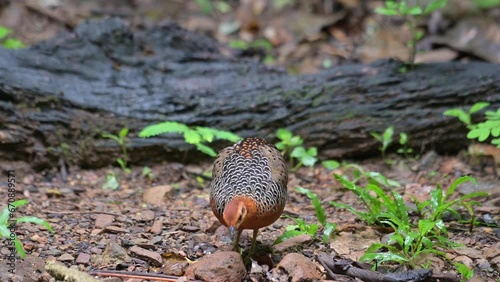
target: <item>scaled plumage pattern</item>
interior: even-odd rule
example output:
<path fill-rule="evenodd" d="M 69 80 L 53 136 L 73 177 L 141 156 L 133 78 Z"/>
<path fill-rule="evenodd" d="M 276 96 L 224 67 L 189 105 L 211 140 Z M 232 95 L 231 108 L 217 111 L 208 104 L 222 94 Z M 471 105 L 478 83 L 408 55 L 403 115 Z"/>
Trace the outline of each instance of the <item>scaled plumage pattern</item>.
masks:
<path fill-rule="evenodd" d="M 275 146 L 260 138 L 247 138 L 220 151 L 218 156 L 214 163 L 210 197 L 211 208 L 218 220 L 229 228 L 234 241 L 234 250 L 238 249 L 239 237 L 244 229 L 254 229 L 252 244 L 249 255 L 253 255 L 258 229 L 274 223 L 280 216 L 285 206 L 287 194 L 288 172 L 285 160 Z"/>

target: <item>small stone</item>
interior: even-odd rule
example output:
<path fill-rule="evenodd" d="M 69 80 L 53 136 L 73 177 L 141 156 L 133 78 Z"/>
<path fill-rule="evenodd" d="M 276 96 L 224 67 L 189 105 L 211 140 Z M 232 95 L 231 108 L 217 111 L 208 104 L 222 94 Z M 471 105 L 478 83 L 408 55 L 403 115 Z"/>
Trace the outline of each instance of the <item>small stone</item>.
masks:
<path fill-rule="evenodd" d="M 476 263 L 479 267 L 480 268 L 484 270 L 486 270 L 490 268 L 491 268 L 491 264 L 485 259 L 478 259 L 476 262 Z"/>
<path fill-rule="evenodd" d="M 91 237 L 94 237 L 99 234 L 104 230 L 102 229 L 93 229 L 90 234 Z"/>
<path fill-rule="evenodd" d="M 66 253 L 64 254 L 63 254 L 57 258 L 58 261 L 67 262 L 72 262 L 74 259 L 75 258 L 71 255 Z"/>
<path fill-rule="evenodd" d="M 163 227 L 163 223 L 161 219 L 156 219 L 150 229 L 150 232 L 154 234 L 161 234 Z"/>
<path fill-rule="evenodd" d="M 114 241 L 110 241 L 106 246 L 106 247 L 101 256 L 96 256 L 96 260 L 98 260 L 97 264 L 99 265 L 120 264 L 126 264 L 131 262 L 132 261 L 128 254 L 126 250 Z M 92 261 L 96 261 L 93 258 Z"/>
<path fill-rule="evenodd" d="M 29 174 L 27 175 L 22 178 L 22 182 L 24 185 L 28 185 L 33 183 L 35 178 L 33 174 Z"/>
<path fill-rule="evenodd" d="M 58 249 L 54 248 L 50 248 L 49 250 L 44 251 L 44 255 L 51 256 L 52 256 L 56 257 L 61 255 L 62 251 L 61 251 Z"/>
<path fill-rule="evenodd" d="M 489 248 L 485 248 L 484 251 L 484 255 L 486 259 L 490 260 L 500 255 L 500 242 L 497 242 L 493 247 Z"/>
<path fill-rule="evenodd" d="M 134 247 L 130 248 L 130 252 L 135 256 L 139 258 L 149 262 L 150 264 L 154 266 L 159 267 L 162 265 L 162 259 L 161 255 L 155 252 L 147 250 L 143 248 L 136 246 L 132 246 Z"/>
<path fill-rule="evenodd" d="M 483 252 L 479 250 L 473 248 L 467 247 L 456 247 L 458 248 L 454 248 L 454 251 L 459 254 L 462 255 L 468 256 L 468 257 L 476 259 L 483 257 Z"/>
<path fill-rule="evenodd" d="M 467 266 L 469 268 L 471 268 L 473 263 L 472 259 L 467 256 L 457 256 L 455 259 L 456 262 L 460 262 Z"/>
<path fill-rule="evenodd" d="M 150 210 L 142 210 L 141 212 L 137 212 L 134 216 L 133 218 L 138 221 L 151 221 L 155 219 L 156 217 L 156 215 L 154 211 Z"/>
<path fill-rule="evenodd" d="M 145 203 L 157 206 L 164 206 L 169 200 L 172 195 L 172 187 L 169 185 L 161 185 L 163 186 L 158 186 L 150 188 L 144 191 L 143 198 L 143 200 Z"/>
<path fill-rule="evenodd" d="M 283 226 L 283 224 L 279 222 L 275 222 L 272 226 L 274 227 L 272 228 L 279 229 Z"/>
<path fill-rule="evenodd" d="M 104 228 L 110 225 L 114 222 L 114 216 L 106 214 L 99 214 L 96 216 L 95 225 L 94 223 L 95 228 L 100 229 Z"/>
<path fill-rule="evenodd" d="M 162 254 L 164 266 L 163 264 L 163 273 L 167 274 L 168 275 L 180 276 L 184 275 L 185 271 L 185 270 L 189 265 L 189 263 L 187 259 L 183 256 L 177 253 L 171 252 L 167 252 L 169 253 L 164 253 Z"/>
<path fill-rule="evenodd" d="M 37 234 L 34 234 L 30 239 L 34 242 L 45 244 L 47 242 L 47 238 L 46 237 L 42 237 Z"/>
<path fill-rule="evenodd" d="M 272 271 L 279 275 L 286 273 L 289 277 L 289 281 L 293 282 L 312 281 L 316 281 L 321 279 L 320 273 L 316 264 L 301 254 L 297 253 L 290 253 L 284 257 L 274 270 Z"/>
<path fill-rule="evenodd" d="M 209 241 L 209 236 L 207 234 L 203 233 L 197 233 L 192 235 L 191 236 L 191 240 L 192 238 L 193 242 L 195 245 L 199 243 L 204 243 L 208 241 Z"/>
<path fill-rule="evenodd" d="M 161 236 L 156 236 L 154 237 L 150 240 L 151 244 L 157 244 L 162 242 L 163 241 L 163 237 Z"/>
<path fill-rule="evenodd" d="M 208 199 L 203 197 L 195 197 L 195 205 L 199 206 L 203 208 L 205 207 L 209 207 L 210 205 L 210 203 Z"/>
<path fill-rule="evenodd" d="M 215 238 L 217 241 L 221 241 L 230 242 L 230 240 L 229 236 L 230 236 L 228 228 L 225 226 L 221 225 L 214 231 L 215 237 Z"/>
<path fill-rule="evenodd" d="M 85 264 L 85 265 L 89 264 L 91 256 L 88 254 L 84 253 L 80 253 L 77 257 L 75 262 L 77 263 L 75 264 Z"/>
<path fill-rule="evenodd" d="M 36 233 L 40 231 L 39 226 L 35 225 L 25 225 L 22 227 L 28 231 L 28 232 L 32 233 Z"/>
<path fill-rule="evenodd" d="M 93 247 L 89 250 L 94 254 L 101 254 L 103 250 L 99 248 L 95 247 Z"/>
<path fill-rule="evenodd" d="M 283 252 L 291 248 L 300 246 L 304 244 L 306 244 L 312 241 L 312 237 L 307 234 L 304 234 L 290 238 L 285 241 L 273 246 L 274 251 L 279 252 Z"/>
<path fill-rule="evenodd" d="M 128 230 L 115 226 L 106 226 L 104 230 L 110 233 L 115 233 L 113 234 L 122 233 L 126 233 L 127 231 Z"/>
<path fill-rule="evenodd" d="M 194 210 L 191 215 L 191 220 L 196 221 L 200 220 L 202 216 L 200 212 L 201 211 L 195 210 Z"/>
<path fill-rule="evenodd" d="M 500 267 L 500 256 L 498 256 L 496 257 L 491 260 L 490 259 L 490 264 L 492 265 L 496 265 L 497 269 L 499 269 Z"/>
<path fill-rule="evenodd" d="M 187 268 L 186 273 L 187 280 L 197 280 L 217 282 L 236 281 L 241 281 L 246 275 L 246 270 L 241 257 L 239 253 L 235 252 L 216 252 L 216 253 L 204 256 L 198 262 L 191 265 Z"/>
<path fill-rule="evenodd" d="M 195 232 L 200 230 L 200 227 L 196 226 L 186 225 L 185 224 L 182 228 L 183 231 L 190 232 Z"/>

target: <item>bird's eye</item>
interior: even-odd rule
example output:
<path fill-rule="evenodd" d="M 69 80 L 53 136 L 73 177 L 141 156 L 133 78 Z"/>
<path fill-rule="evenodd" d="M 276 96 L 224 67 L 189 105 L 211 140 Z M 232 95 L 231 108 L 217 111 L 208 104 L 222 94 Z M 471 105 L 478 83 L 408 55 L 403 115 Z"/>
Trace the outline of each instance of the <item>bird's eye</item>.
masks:
<path fill-rule="evenodd" d="M 243 215 L 241 213 L 238 218 L 238 222 L 241 222 L 242 220 Z"/>

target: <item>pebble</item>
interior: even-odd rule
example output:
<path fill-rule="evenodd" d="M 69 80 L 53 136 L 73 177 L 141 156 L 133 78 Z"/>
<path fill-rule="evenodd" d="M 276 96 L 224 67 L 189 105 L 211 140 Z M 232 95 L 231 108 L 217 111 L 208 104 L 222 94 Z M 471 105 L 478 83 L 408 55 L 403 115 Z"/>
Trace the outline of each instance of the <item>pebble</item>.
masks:
<path fill-rule="evenodd" d="M 66 253 L 64 254 L 63 254 L 57 258 L 58 261 L 67 262 L 72 262 L 74 259 L 75 258 L 71 255 Z"/>
<path fill-rule="evenodd" d="M 276 274 L 280 275 L 284 273 L 288 274 L 289 278 L 288 282 L 289 281 L 293 282 L 312 281 L 317 281 L 321 279 L 321 275 L 316 264 L 301 254 L 297 253 L 290 253 L 285 256 L 280 262 L 275 269 L 271 270 Z"/>
<path fill-rule="evenodd" d="M 246 270 L 241 257 L 239 253 L 235 252 L 222 252 L 222 251 L 202 257 L 198 262 L 191 265 L 187 268 L 186 273 L 187 280 L 198 280 L 215 282 L 238 281 L 242 281 L 246 274 Z"/>
<path fill-rule="evenodd" d="M 158 206 L 164 206 L 172 196 L 172 186 L 168 185 L 160 185 L 162 186 L 158 186 L 150 188 L 144 191 L 143 198 L 143 202 L 153 205 Z"/>
<path fill-rule="evenodd" d="M 88 254 L 84 253 L 80 253 L 77 257 L 75 262 L 77 263 L 75 264 L 85 264 L 85 265 L 89 264 L 91 256 Z"/>
<path fill-rule="evenodd" d="M 95 228 L 100 229 L 104 228 L 110 225 L 114 222 L 114 216 L 106 214 L 98 214 L 96 217 L 95 223 L 94 224 Z"/>
<path fill-rule="evenodd" d="M 154 234 L 161 234 L 163 227 L 163 223 L 161 219 L 156 219 L 150 229 L 150 232 Z"/>
<path fill-rule="evenodd" d="M 297 247 L 308 243 L 312 241 L 312 237 L 307 234 L 303 234 L 301 235 L 290 238 L 287 240 L 273 246 L 273 250 L 277 252 L 283 252 L 291 248 Z"/>
<path fill-rule="evenodd" d="M 137 246 L 133 246 L 130 250 L 131 254 L 150 263 L 152 265 L 158 267 L 162 266 L 162 259 L 161 255 L 153 251 L 148 250 Z"/>
<path fill-rule="evenodd" d="M 115 226 L 106 226 L 104 230 L 110 233 L 126 233 L 127 231 L 128 230 Z"/>

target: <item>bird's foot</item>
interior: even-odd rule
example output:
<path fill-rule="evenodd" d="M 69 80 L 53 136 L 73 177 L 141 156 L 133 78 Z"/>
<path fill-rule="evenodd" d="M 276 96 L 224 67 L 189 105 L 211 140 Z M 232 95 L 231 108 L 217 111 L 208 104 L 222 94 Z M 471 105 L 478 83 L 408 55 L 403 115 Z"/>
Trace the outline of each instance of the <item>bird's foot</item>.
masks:
<path fill-rule="evenodd" d="M 233 246 L 232 251 L 238 252 L 241 256 L 242 252 L 242 250 L 238 244 L 237 244 Z"/>
<path fill-rule="evenodd" d="M 243 260 L 245 266 L 250 266 L 252 262 L 252 258 L 250 254 L 248 254 Z"/>

